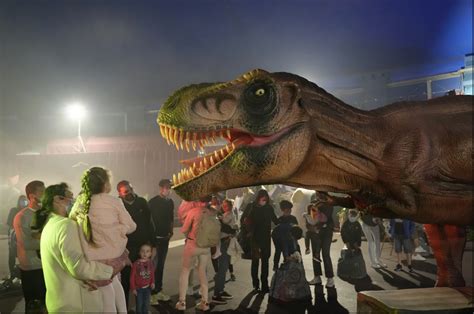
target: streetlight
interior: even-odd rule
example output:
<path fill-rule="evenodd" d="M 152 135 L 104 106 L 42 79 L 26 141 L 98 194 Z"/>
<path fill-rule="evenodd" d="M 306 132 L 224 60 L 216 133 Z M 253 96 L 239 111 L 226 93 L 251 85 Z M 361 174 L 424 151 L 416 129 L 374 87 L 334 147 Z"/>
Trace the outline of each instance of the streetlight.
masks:
<path fill-rule="evenodd" d="M 66 108 L 66 113 L 69 118 L 73 120 L 76 120 L 78 124 L 78 138 L 81 144 L 83 152 L 87 152 L 81 135 L 81 124 L 82 120 L 86 115 L 86 110 L 84 106 L 80 103 L 78 102 L 77 102 L 69 104 Z"/>

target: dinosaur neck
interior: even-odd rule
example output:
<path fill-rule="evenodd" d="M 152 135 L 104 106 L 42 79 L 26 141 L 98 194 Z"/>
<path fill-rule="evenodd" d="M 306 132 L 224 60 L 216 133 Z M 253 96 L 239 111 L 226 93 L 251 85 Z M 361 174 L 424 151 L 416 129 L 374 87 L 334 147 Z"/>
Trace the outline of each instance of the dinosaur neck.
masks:
<path fill-rule="evenodd" d="M 318 106 L 311 111 L 312 121 L 312 144 L 304 162 L 294 178 L 298 184 L 321 190 L 347 192 L 351 192 L 363 190 L 370 190 L 375 191 L 379 189 L 376 182 L 378 177 L 376 165 L 380 162 L 385 143 L 381 139 L 381 130 L 377 130 L 376 119 L 369 113 L 353 108 L 334 98 L 322 102 L 318 102 Z"/>

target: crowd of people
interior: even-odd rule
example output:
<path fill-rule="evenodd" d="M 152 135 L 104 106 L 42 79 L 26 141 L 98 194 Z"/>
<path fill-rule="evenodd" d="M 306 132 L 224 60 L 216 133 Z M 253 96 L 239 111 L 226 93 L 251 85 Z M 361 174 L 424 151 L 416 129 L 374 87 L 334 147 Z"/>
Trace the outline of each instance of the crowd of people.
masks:
<path fill-rule="evenodd" d="M 282 216 L 276 217 L 274 205 L 267 191 L 263 188 L 257 192 L 253 201 L 244 206 L 240 214 L 235 214 L 233 200 L 217 195 L 210 195 L 191 202 L 183 201 L 175 213 L 175 203 L 170 197 L 171 183 L 167 178 L 159 181 L 159 194 L 148 201 L 135 193 L 129 181 L 122 180 L 117 185 L 118 198 L 112 195 L 111 174 L 103 167 L 91 167 L 82 176 L 80 193 L 75 199 L 68 184 L 60 183 L 46 187 L 42 181 L 32 181 L 26 185 L 24 196 L 20 196 L 17 206 L 11 210 L 7 222 L 10 227 L 9 265 L 11 277 L 20 276 L 25 302 L 25 312 L 46 310 L 50 312 L 107 312 L 128 313 L 130 293 L 135 297 L 136 313 L 148 313 L 149 305 L 169 301 L 170 297 L 163 289 L 164 268 L 170 241 L 173 236 L 175 214 L 182 225 L 181 230 L 185 237 L 176 310 L 186 310 L 186 295 L 194 295 L 200 298 L 196 308 L 205 311 L 210 309 L 210 303 L 224 304 L 233 296 L 225 290 L 227 272 L 235 282 L 233 264 L 237 257 L 251 259 L 251 278 L 254 291 L 258 293 L 270 293 L 269 270 L 272 242 L 275 249 L 272 270 L 276 272 L 287 262 L 301 263 L 303 254 L 297 241 L 304 237 L 305 255 L 312 254 L 314 278 L 307 284 L 322 285 L 323 265 L 327 288 L 335 287 L 333 263 L 330 254 L 334 231 L 340 227 L 341 237 L 347 251 L 345 258 L 363 258 L 360 252 L 362 237 L 367 238 L 369 263 L 372 268 L 387 268 L 381 259 L 382 219 L 357 212 L 350 197 L 338 197 L 322 192 L 315 192 L 303 215 L 304 226 L 298 224 L 298 218 L 292 214 L 293 203 L 283 199 L 278 205 Z M 406 254 L 408 270 L 413 271 L 411 260 L 421 248 L 418 240 L 424 231 L 411 221 L 391 218 L 389 231 L 398 260 L 396 271 L 402 270 L 402 251 Z M 211 261 L 215 274 L 215 286 L 213 294 L 209 299 L 208 265 Z M 336 206 L 345 207 L 339 227 L 334 220 Z M 200 288 L 197 293 L 193 289 L 194 270 L 198 275 Z M 342 278 L 343 266 L 339 260 L 337 274 Z M 15 259 L 18 258 L 20 275 L 15 273 Z"/>

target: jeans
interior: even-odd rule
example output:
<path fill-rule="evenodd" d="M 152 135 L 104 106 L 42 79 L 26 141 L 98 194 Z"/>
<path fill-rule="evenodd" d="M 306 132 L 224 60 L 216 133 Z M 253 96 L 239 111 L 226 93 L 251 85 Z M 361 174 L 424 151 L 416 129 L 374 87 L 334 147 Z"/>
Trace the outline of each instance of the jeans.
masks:
<path fill-rule="evenodd" d="M 32 309 L 33 304 L 36 302 L 40 306 L 44 306 L 45 302 L 46 292 L 46 288 L 42 269 L 35 270 L 31 270 L 27 271 L 21 270 L 22 289 L 23 291 L 25 302 L 25 313 L 29 313 Z"/>
<path fill-rule="evenodd" d="M 156 241 L 156 247 L 157 253 L 155 259 L 155 288 L 156 292 L 160 292 L 162 290 L 163 280 L 163 274 L 164 266 L 168 250 L 169 242 L 169 238 L 157 238 Z"/>
<path fill-rule="evenodd" d="M 252 241 L 252 254 L 251 271 L 253 287 L 258 288 L 260 283 L 259 281 L 258 274 L 259 263 L 261 259 L 261 272 L 260 276 L 262 288 L 268 288 L 269 259 L 271 254 L 270 239 L 267 241 L 260 241 L 263 242 L 269 242 L 267 243 L 256 243 L 256 241 Z"/>
<path fill-rule="evenodd" d="M 9 255 L 8 262 L 10 274 L 11 279 L 12 278 L 16 275 L 15 272 L 15 265 L 16 261 L 17 251 L 16 238 L 13 242 L 13 239 L 9 244 Z"/>
<path fill-rule="evenodd" d="M 313 260 L 313 268 L 315 276 L 322 276 L 321 261 L 321 252 L 324 265 L 325 275 L 328 279 L 334 277 L 333 267 L 330 255 L 330 248 L 332 241 L 333 235 L 333 231 L 331 226 L 324 228 L 320 229 L 319 233 L 311 232 L 309 233 L 311 241 L 312 252 Z"/>
<path fill-rule="evenodd" d="M 150 287 L 145 287 L 147 288 L 141 288 L 137 289 L 136 304 L 136 313 L 139 314 L 145 313 L 146 314 L 148 313 L 148 311 L 150 303 L 150 299 L 151 291 Z"/>
<path fill-rule="evenodd" d="M 230 237 L 225 239 L 221 239 L 220 246 L 221 255 L 218 259 L 218 270 L 215 277 L 215 285 L 214 294 L 217 295 L 224 291 L 225 281 L 225 277 L 228 270 L 230 261 L 230 257 L 227 252 L 230 242 Z"/>
<path fill-rule="evenodd" d="M 125 266 L 121 272 L 121 282 L 124 292 L 126 302 L 126 306 L 128 310 L 129 298 L 130 283 L 131 267 L 129 266 Z M 130 259 L 132 263 L 138 259 L 138 254 L 139 248 L 135 247 L 126 247 L 129 251 L 129 259 Z"/>

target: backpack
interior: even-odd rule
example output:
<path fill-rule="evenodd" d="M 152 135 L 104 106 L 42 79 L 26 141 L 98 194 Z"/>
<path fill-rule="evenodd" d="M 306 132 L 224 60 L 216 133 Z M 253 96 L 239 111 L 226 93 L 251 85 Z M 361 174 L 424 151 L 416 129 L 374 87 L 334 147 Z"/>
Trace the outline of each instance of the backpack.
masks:
<path fill-rule="evenodd" d="M 200 217 L 196 234 L 196 245 L 201 248 L 208 248 L 216 246 L 219 244 L 220 240 L 221 225 L 215 214 L 207 209 L 203 209 L 202 214 Z"/>

